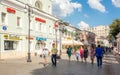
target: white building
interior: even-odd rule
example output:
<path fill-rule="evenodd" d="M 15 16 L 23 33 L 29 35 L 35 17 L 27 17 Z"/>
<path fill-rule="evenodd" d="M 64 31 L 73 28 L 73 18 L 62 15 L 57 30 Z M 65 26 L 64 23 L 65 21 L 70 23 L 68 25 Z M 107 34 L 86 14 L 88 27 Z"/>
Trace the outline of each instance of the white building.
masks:
<path fill-rule="evenodd" d="M 35 54 L 40 52 L 42 48 L 44 43 L 46 43 L 46 44 L 49 49 L 51 48 L 51 44 L 54 42 L 55 38 L 55 32 L 54 25 L 55 21 L 60 20 L 52 15 L 52 4 L 51 0 L 1 0 L 0 3 L 0 59 L 13 58 L 19 58 L 27 56 L 29 46 L 28 44 L 30 43 L 30 48 L 31 55 Z M 30 42 L 29 42 L 28 43 L 28 39 L 30 39 Z M 58 33 L 57 35 L 59 35 Z"/>
<path fill-rule="evenodd" d="M 83 43 L 79 40 L 81 39 L 77 39 L 77 37 L 81 37 L 79 36 L 81 35 L 76 32 L 80 32 L 82 31 L 70 25 L 66 25 L 64 28 L 65 30 L 62 34 L 62 44 L 63 52 L 67 50 L 65 49 L 69 46 L 71 46 L 74 50 L 76 46 L 77 47 L 83 45 Z M 77 34 L 79 35 L 76 35 Z"/>
<path fill-rule="evenodd" d="M 108 35 L 109 35 L 110 28 L 108 27 L 110 26 L 106 26 L 100 25 L 100 26 L 89 28 L 85 28 L 83 29 L 94 33 L 95 33 L 97 37 L 96 38 L 97 41 L 102 41 L 106 47 L 106 44 L 108 47 L 109 43 L 107 39 L 106 41 Z"/>

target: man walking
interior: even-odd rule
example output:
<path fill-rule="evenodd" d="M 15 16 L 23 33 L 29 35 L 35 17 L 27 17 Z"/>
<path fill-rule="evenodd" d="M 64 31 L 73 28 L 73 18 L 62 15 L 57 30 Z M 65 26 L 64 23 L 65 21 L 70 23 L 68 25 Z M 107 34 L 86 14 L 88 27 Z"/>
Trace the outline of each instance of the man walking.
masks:
<path fill-rule="evenodd" d="M 103 51 L 100 45 L 98 45 L 98 47 L 96 49 L 96 54 L 97 62 L 97 66 L 101 68 L 102 67 L 102 63 Z"/>
<path fill-rule="evenodd" d="M 52 48 L 51 52 L 52 54 L 51 59 L 53 67 L 54 66 L 56 66 L 57 60 L 57 49 L 55 44 L 52 44 Z"/>

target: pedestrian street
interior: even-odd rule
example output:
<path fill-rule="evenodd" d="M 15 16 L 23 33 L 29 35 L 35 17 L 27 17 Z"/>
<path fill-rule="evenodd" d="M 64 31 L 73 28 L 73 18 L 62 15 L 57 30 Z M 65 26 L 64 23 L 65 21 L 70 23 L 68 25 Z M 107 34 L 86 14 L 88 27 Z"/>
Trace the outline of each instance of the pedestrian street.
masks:
<path fill-rule="evenodd" d="M 37 56 L 33 57 L 32 56 L 32 61 L 31 63 L 27 63 L 25 58 L 21 59 L 18 60 L 18 59 L 1 60 L 0 63 L 0 75 L 22 75 L 20 74 L 25 75 L 119 75 L 120 73 L 120 58 L 110 54 L 104 56 L 103 64 L 102 68 L 98 68 L 96 62 L 96 60 L 94 64 L 92 64 L 91 65 L 90 60 L 88 57 L 87 63 L 86 63 L 79 61 L 77 62 L 74 55 L 72 55 L 72 60 L 69 62 L 66 54 L 63 54 L 62 57 L 62 59 L 58 59 L 57 64 L 57 66 L 55 67 L 51 65 L 51 62 L 49 57 L 48 60 L 48 64 L 45 66 L 43 66 L 43 59 Z"/>

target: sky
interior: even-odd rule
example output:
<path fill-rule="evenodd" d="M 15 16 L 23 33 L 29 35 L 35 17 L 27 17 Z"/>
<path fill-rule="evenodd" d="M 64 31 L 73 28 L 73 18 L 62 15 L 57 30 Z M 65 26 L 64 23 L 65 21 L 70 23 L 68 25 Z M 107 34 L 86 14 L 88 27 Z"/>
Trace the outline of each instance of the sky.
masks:
<path fill-rule="evenodd" d="M 116 19 L 120 19 L 120 0 L 51 0 L 53 1 L 52 4 L 53 15 L 54 15 L 66 22 L 70 23 L 71 25 L 75 27 L 80 28 L 95 27 L 101 25 L 108 26 Z"/>

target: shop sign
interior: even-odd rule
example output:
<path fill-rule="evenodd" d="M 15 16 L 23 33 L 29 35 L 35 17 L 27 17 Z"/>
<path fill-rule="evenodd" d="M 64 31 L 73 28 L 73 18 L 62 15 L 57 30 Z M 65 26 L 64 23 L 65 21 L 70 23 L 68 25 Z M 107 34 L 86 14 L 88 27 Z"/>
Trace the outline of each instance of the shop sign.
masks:
<path fill-rule="evenodd" d="M 9 39 L 14 40 L 23 40 L 17 35 L 11 35 L 13 34 L 9 35 Z"/>
<path fill-rule="evenodd" d="M 4 34 L 4 38 L 7 39 L 8 39 L 8 34 Z"/>
<path fill-rule="evenodd" d="M 7 27 L 5 26 L 2 27 L 3 30 L 7 30 Z"/>
<path fill-rule="evenodd" d="M 33 39 L 35 38 L 33 36 L 29 36 L 29 38 L 27 35 L 26 39 L 34 40 Z"/>
<path fill-rule="evenodd" d="M 57 21 L 54 23 L 54 27 L 57 28 L 58 28 L 59 25 Z"/>
<path fill-rule="evenodd" d="M 46 41 L 48 39 L 44 38 L 36 37 L 36 40 L 41 40 Z"/>
<path fill-rule="evenodd" d="M 67 36 L 67 40 L 72 40 L 72 38 L 68 37 Z"/>
<path fill-rule="evenodd" d="M 43 18 L 36 17 L 35 20 L 43 23 L 46 23 L 46 20 L 42 19 Z"/>
<path fill-rule="evenodd" d="M 5 9 L 7 9 L 7 12 L 15 14 L 16 12 L 16 10 L 12 8 L 9 7 Z"/>

